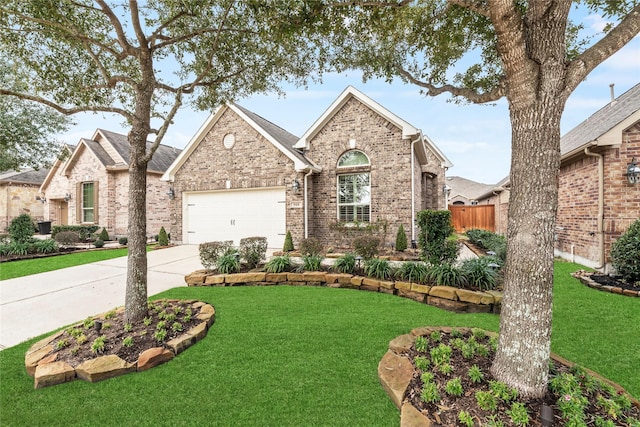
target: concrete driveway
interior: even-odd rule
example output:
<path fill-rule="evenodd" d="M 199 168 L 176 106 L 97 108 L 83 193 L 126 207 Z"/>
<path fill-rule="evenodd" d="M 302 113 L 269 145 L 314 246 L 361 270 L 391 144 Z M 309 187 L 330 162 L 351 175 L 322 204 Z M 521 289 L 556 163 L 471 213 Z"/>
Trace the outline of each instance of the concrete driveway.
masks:
<path fill-rule="evenodd" d="M 83 320 L 89 316 L 108 311 L 124 304 L 126 281 L 126 257 L 113 259 L 9 280 L 0 281 L 0 349 L 6 348 L 60 327 Z M 184 245 L 148 252 L 148 295 L 153 295 L 174 287 L 185 286 L 184 275 L 202 268 L 199 258 L 198 245 Z"/>

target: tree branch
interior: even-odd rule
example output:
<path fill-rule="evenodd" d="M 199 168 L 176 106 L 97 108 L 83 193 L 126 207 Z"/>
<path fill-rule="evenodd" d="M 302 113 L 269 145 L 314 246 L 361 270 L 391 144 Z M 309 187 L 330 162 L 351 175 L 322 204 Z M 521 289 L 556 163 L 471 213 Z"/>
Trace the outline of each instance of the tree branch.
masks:
<path fill-rule="evenodd" d="M 485 17 L 489 18 L 489 11 L 484 3 L 484 2 L 476 0 L 448 0 L 449 5 L 456 5 L 465 8 Z"/>
<path fill-rule="evenodd" d="M 132 21 L 132 25 L 135 33 L 138 40 L 139 46 L 142 50 L 142 47 L 148 48 L 148 42 L 145 34 L 142 28 L 140 21 L 139 11 L 138 7 L 137 0 L 129 0 L 129 4 Z"/>
<path fill-rule="evenodd" d="M 114 13 L 112 9 L 108 6 L 104 0 L 95 0 L 100 6 L 103 14 L 105 14 L 111 23 L 116 33 L 117 39 L 123 51 L 129 55 L 135 56 L 136 49 L 128 42 L 126 35 L 118 18 Z"/>
<path fill-rule="evenodd" d="M 152 157 L 155 153 L 158 147 L 161 143 L 169 127 L 182 104 L 182 92 L 178 91 L 176 94 L 174 104 L 169 112 L 165 118 L 164 116 L 164 121 L 162 125 L 159 130 L 155 132 L 157 136 L 154 141 L 149 150 L 145 156 L 144 161 L 148 163 Z"/>
<path fill-rule="evenodd" d="M 567 69 L 567 82 L 565 86 L 564 92 L 568 94 L 572 93 L 575 89 L 593 69 L 610 57 L 624 46 L 640 33 L 640 5 L 637 5 L 623 20 L 604 37 L 569 63 Z"/>
<path fill-rule="evenodd" d="M 463 97 L 473 103 L 480 104 L 497 101 L 506 95 L 506 86 L 504 83 L 504 79 L 501 79 L 500 84 L 494 90 L 483 93 L 479 93 L 473 90 L 466 88 L 462 88 L 451 85 L 445 85 L 438 87 L 430 83 L 416 79 L 413 75 L 401 67 L 397 66 L 396 69 L 399 74 L 411 83 L 423 88 L 426 89 L 426 94 L 430 96 L 436 96 L 446 92 L 450 93 L 455 96 Z"/>

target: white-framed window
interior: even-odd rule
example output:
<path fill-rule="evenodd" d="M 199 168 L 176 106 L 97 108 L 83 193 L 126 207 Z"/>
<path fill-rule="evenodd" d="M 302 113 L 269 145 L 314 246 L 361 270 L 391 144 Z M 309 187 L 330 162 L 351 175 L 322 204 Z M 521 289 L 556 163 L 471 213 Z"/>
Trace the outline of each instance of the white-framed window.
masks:
<path fill-rule="evenodd" d="M 83 182 L 81 191 L 82 195 L 81 205 L 82 215 L 82 223 L 95 223 L 95 189 L 94 182 Z"/>
<path fill-rule="evenodd" d="M 370 164 L 369 158 L 362 151 L 356 150 L 352 150 L 343 154 L 339 159 L 337 165 L 338 169 L 337 184 L 337 190 L 338 220 L 342 222 L 370 222 L 371 190 L 370 174 L 368 168 Z M 348 169 L 348 173 L 340 174 L 340 168 Z M 367 168 L 361 172 L 357 170 Z"/>

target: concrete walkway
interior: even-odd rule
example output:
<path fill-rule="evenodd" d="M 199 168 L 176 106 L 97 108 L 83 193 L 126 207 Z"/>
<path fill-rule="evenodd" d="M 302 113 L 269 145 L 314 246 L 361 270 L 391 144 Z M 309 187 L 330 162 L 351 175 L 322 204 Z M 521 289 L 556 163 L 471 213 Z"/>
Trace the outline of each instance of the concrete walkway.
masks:
<path fill-rule="evenodd" d="M 0 349 L 13 346 L 28 339 L 81 320 L 89 316 L 108 311 L 116 307 L 124 305 L 126 281 L 127 257 L 122 257 L 79 266 L 7 280 L 0 282 Z M 184 245 L 148 252 L 148 295 L 153 295 L 174 287 L 186 286 L 183 276 L 203 267 L 199 261 L 198 245 Z"/>

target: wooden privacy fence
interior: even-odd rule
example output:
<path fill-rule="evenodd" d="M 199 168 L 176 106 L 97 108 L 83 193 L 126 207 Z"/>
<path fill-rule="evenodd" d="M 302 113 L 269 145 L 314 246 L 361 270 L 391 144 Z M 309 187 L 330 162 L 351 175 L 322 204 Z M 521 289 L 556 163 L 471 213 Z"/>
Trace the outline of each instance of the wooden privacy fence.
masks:
<path fill-rule="evenodd" d="M 462 233 L 470 229 L 482 229 L 495 232 L 495 205 L 478 205 L 474 206 L 462 205 L 448 205 L 452 215 L 452 223 L 457 233 Z"/>

